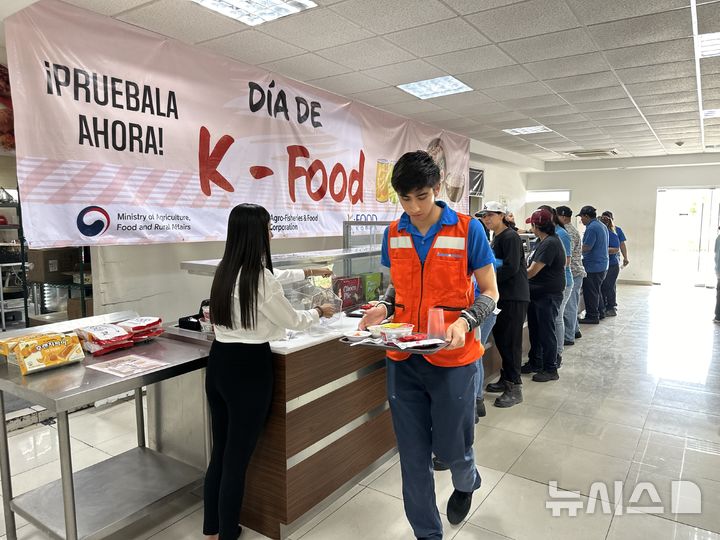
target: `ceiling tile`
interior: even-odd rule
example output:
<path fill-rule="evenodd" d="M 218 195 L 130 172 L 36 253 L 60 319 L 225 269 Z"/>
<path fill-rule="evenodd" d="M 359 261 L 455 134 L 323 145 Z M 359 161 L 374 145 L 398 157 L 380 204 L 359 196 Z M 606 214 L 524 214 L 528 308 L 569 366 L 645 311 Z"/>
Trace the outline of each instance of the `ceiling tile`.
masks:
<path fill-rule="evenodd" d="M 477 0 L 445 0 L 445 3 L 461 14 L 467 14 L 512 4 L 524 1 L 525 0 L 482 0 L 481 2 Z"/>
<path fill-rule="evenodd" d="M 588 25 L 640 16 L 689 6 L 689 0 L 610 0 L 602 2 L 595 0 L 565 0 L 583 24 Z"/>
<path fill-rule="evenodd" d="M 471 92 L 466 92 L 429 99 L 428 101 L 440 107 L 455 111 L 458 110 L 465 111 L 469 108 L 480 107 L 484 104 L 493 101 L 483 93 L 478 91 L 473 91 Z"/>
<path fill-rule="evenodd" d="M 720 87 L 720 74 L 710 74 L 701 77 L 702 86 L 703 90 L 711 88 L 716 88 Z"/>
<path fill-rule="evenodd" d="M 580 116 L 576 108 L 563 102 L 562 104 L 558 105 L 545 106 L 533 108 L 532 113 L 532 117 L 543 118 L 552 118 L 553 120 L 570 115 Z"/>
<path fill-rule="evenodd" d="M 137 7 L 143 4 L 147 4 L 147 0 L 115 0 L 112 2 L 107 2 L 107 0 L 66 0 L 67 3 L 101 14 L 112 16 Z M 243 28 L 248 28 L 245 24 Z"/>
<path fill-rule="evenodd" d="M 441 110 L 438 106 L 423 100 L 417 99 L 414 101 L 402 103 L 390 104 L 383 106 L 382 109 L 398 114 L 405 115 L 414 114 L 422 112 L 428 112 Z"/>
<path fill-rule="evenodd" d="M 671 79 L 660 81 L 655 81 L 640 83 L 626 85 L 627 90 L 633 97 L 668 93 L 696 91 L 696 79 L 693 77 L 685 77 L 687 78 Z"/>
<path fill-rule="evenodd" d="M 499 42 L 539 35 L 578 27 L 579 23 L 568 7 L 564 0 L 529 0 L 522 3 L 502 7 L 466 17 L 468 21 L 472 23 L 494 42 Z"/>
<path fill-rule="evenodd" d="M 602 135 L 602 131 L 596 127 L 588 127 L 580 129 L 570 129 L 564 126 L 561 126 L 554 130 L 565 136 L 574 140 L 587 139 L 598 136 L 598 135 Z"/>
<path fill-rule="evenodd" d="M 489 40 L 479 33 L 476 29 L 460 17 L 390 34 L 383 36 L 408 51 L 420 57 L 431 56 L 488 44 Z"/>
<path fill-rule="evenodd" d="M 679 92 L 642 96 L 634 96 L 636 103 L 640 106 L 653 106 L 669 104 L 673 104 L 693 102 L 697 102 L 697 93 L 694 91 L 688 91 L 686 92 Z"/>
<path fill-rule="evenodd" d="M 516 122 L 523 120 L 528 120 L 527 116 L 513 111 L 514 112 L 499 113 L 492 115 L 485 115 L 477 114 L 479 115 L 470 114 L 469 116 L 484 125 L 492 125 L 501 122 L 512 123 L 516 125 Z M 482 112 L 482 107 L 479 107 L 479 111 Z"/>
<path fill-rule="evenodd" d="M 520 65 L 511 65 L 488 70 L 477 71 L 456 75 L 457 78 L 474 89 L 484 89 L 525 83 L 535 81 L 535 77 L 532 75 Z"/>
<path fill-rule="evenodd" d="M 649 123 L 654 126 L 656 122 L 665 122 L 687 120 L 694 120 L 698 119 L 698 114 L 691 112 L 683 112 L 679 113 L 673 113 L 657 115 L 645 115 Z"/>
<path fill-rule="evenodd" d="M 612 127 L 621 127 L 618 129 L 624 129 L 636 126 L 641 126 L 634 129 L 640 129 L 642 130 L 647 129 L 647 124 L 638 113 L 635 117 L 631 117 L 598 119 L 594 121 L 598 126 L 604 129 Z"/>
<path fill-rule="evenodd" d="M 618 109 L 625 109 L 633 107 L 633 105 L 629 98 L 625 99 L 616 99 L 585 103 L 579 103 L 575 105 L 578 110 L 582 112 L 602 111 Z"/>
<path fill-rule="evenodd" d="M 499 101 L 507 101 L 508 99 L 512 99 L 550 94 L 553 93 L 547 86 L 539 82 L 531 82 L 522 84 L 488 89 L 484 89 L 484 93 L 493 98 Z"/>
<path fill-rule="evenodd" d="M 603 88 L 598 88 L 573 92 L 567 92 L 559 94 L 571 104 L 591 102 L 592 101 L 599 101 L 622 98 L 628 95 L 620 85 Z"/>
<path fill-rule="evenodd" d="M 380 37 L 372 38 L 331 48 L 318 50 L 317 54 L 327 59 L 356 70 L 360 70 L 398 63 L 413 59 L 413 55 Z"/>
<path fill-rule="evenodd" d="M 259 67 L 302 81 L 346 73 L 349 69 L 312 53 L 302 55 L 263 64 Z"/>
<path fill-rule="evenodd" d="M 607 71 L 591 74 L 580 75 L 549 80 L 545 80 L 545 83 L 556 92 L 567 92 L 576 91 L 613 86 L 617 84 L 617 79 L 612 72 Z"/>
<path fill-rule="evenodd" d="M 659 43 L 640 45 L 606 51 L 606 56 L 609 63 L 616 69 L 667 63 L 685 60 L 690 60 L 694 58 L 694 47 L 692 38 L 681 39 Z"/>
<path fill-rule="evenodd" d="M 411 61 L 371 69 L 363 71 L 364 74 L 392 85 L 396 85 L 428 79 L 434 78 L 446 75 L 446 73 L 422 60 L 413 60 Z"/>
<path fill-rule="evenodd" d="M 186 2 L 178 3 L 173 0 L 160 0 L 159 2 L 155 2 L 122 14 L 116 19 L 177 39 L 186 43 L 196 43 L 236 32 L 247 30 L 249 26 L 214 12 L 192 2 Z"/>
<path fill-rule="evenodd" d="M 576 75 L 607 71 L 610 67 L 600 52 L 577 55 L 561 58 L 547 60 L 536 62 L 528 63 L 523 66 L 539 79 L 554 79 Z"/>
<path fill-rule="evenodd" d="M 711 3 L 697 6 L 698 30 L 698 34 L 713 33 L 720 32 L 720 2 Z"/>
<path fill-rule="evenodd" d="M 557 95 L 546 95 L 510 100 L 504 102 L 512 108 L 525 111 L 533 109 L 565 104 L 565 101 Z"/>
<path fill-rule="evenodd" d="M 483 114 L 488 115 L 501 113 L 510 111 L 510 109 L 507 105 L 499 103 L 484 103 L 479 109 L 477 115 L 481 115 Z"/>
<path fill-rule="evenodd" d="M 360 73 L 348 73 L 329 77 L 311 80 L 309 84 L 322 88 L 329 91 L 343 95 L 381 88 L 387 85 Z"/>
<path fill-rule="evenodd" d="M 423 122 L 436 123 L 440 121 L 444 121 L 452 119 L 456 120 L 460 118 L 458 115 L 445 110 L 440 110 L 436 111 L 431 111 L 425 112 L 415 113 L 407 115 L 414 119 Z"/>
<path fill-rule="evenodd" d="M 720 73 L 720 56 L 717 57 L 703 58 L 700 59 L 700 63 L 701 73 L 703 77 L 709 74 Z"/>
<path fill-rule="evenodd" d="M 720 88 L 711 88 L 703 91 L 703 103 L 706 103 L 708 101 L 716 101 L 720 100 Z M 703 107 L 706 108 L 708 107 Z"/>
<path fill-rule="evenodd" d="M 524 63 L 556 58 L 597 51 L 595 45 L 584 29 L 574 29 L 560 32 L 512 41 L 500 44 L 501 48 L 509 54 L 519 63 Z"/>
<path fill-rule="evenodd" d="M 576 114 L 578 113 L 573 114 L 547 115 L 542 116 L 537 114 L 539 110 L 535 110 L 531 112 L 532 117 L 542 121 L 541 123 L 549 126 L 553 125 L 584 124 L 589 120 L 584 115 Z"/>
<path fill-rule="evenodd" d="M 601 24 L 589 27 L 589 31 L 601 48 L 606 50 L 651 43 L 655 43 L 692 36 L 692 30 L 690 8 Z"/>
<path fill-rule="evenodd" d="M 411 101 L 417 99 L 403 91 L 393 86 L 360 93 L 350 94 L 347 96 L 349 97 L 373 106 L 381 106 L 396 103 Z"/>
<path fill-rule="evenodd" d="M 437 123 L 443 127 L 447 129 L 454 130 L 469 130 L 467 129 L 478 127 L 479 123 L 469 118 L 457 118 L 457 119 L 442 121 Z"/>
<path fill-rule="evenodd" d="M 639 116 L 638 110 L 632 106 L 624 109 L 607 110 L 599 111 L 594 111 L 586 112 L 585 115 L 590 119 L 624 118 L 635 117 Z"/>
<path fill-rule="evenodd" d="M 676 62 L 616 70 L 616 73 L 624 83 L 628 84 L 678 78 L 683 77 L 695 76 L 695 64 L 693 60 L 685 60 L 687 61 Z"/>
<path fill-rule="evenodd" d="M 434 22 L 457 16 L 454 12 L 437 0 L 423 0 L 421 10 L 416 0 L 394 0 L 390 2 L 383 0 L 348 0 L 331 6 L 331 9 L 350 20 L 378 34 L 383 34 Z M 325 30 L 316 28 L 315 32 L 321 35 Z"/>
<path fill-rule="evenodd" d="M 457 74 L 483 70 L 510 65 L 515 63 L 512 59 L 495 45 L 489 45 L 460 51 L 443 54 L 426 58 L 427 61 L 451 74 Z"/>
<path fill-rule="evenodd" d="M 372 33 L 360 27 L 327 8 L 310 10 L 295 14 L 290 17 L 285 17 L 269 22 L 257 27 L 262 32 L 284 41 L 311 51 L 323 48 L 327 48 L 372 37 Z"/>
<path fill-rule="evenodd" d="M 218 53 L 254 65 L 274 61 L 280 59 L 298 55 L 305 52 L 301 49 L 254 30 L 248 30 L 239 33 L 205 42 L 201 46 Z"/>
<path fill-rule="evenodd" d="M 649 118 L 648 120 L 653 128 L 654 129 L 675 129 L 673 130 L 690 128 L 699 129 L 699 118 L 679 120 L 669 120 L 671 121 L 664 120 L 660 117 L 656 118 Z"/>

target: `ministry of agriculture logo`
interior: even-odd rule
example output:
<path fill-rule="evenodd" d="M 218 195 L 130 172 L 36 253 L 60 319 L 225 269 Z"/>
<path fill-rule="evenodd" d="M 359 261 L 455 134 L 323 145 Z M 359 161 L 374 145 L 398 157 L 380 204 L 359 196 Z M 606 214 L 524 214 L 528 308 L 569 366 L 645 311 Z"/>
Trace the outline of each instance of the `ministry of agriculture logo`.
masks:
<path fill-rule="evenodd" d="M 98 206 L 88 206 L 79 212 L 76 223 L 80 233 L 87 237 L 92 237 L 100 235 L 106 232 L 110 225 L 110 217 L 106 210 Z"/>

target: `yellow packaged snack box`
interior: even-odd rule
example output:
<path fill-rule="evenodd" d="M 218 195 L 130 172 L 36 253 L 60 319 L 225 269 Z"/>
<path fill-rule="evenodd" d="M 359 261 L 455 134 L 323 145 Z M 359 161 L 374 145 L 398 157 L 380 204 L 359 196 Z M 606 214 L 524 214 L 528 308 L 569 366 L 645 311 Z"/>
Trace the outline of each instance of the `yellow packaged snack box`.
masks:
<path fill-rule="evenodd" d="M 22 336 L 17 336 L 0 340 L 0 355 L 4 356 L 9 363 L 18 364 L 14 356 L 14 350 L 19 342 L 28 340 L 39 336 L 42 334 L 29 334 Z"/>
<path fill-rule="evenodd" d="M 85 356 L 79 338 L 75 332 L 57 333 L 37 335 L 26 338 L 18 342 L 14 350 L 14 358 L 23 375 L 83 360 Z"/>

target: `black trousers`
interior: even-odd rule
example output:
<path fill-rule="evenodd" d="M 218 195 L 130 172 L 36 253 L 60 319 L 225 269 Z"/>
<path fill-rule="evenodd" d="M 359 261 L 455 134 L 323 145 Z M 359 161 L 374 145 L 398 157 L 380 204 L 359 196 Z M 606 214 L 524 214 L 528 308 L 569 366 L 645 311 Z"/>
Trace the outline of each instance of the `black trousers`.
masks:
<path fill-rule="evenodd" d="M 494 341 L 502 360 L 501 379 L 518 384 L 522 383 L 520 371 L 522 360 L 522 341 L 523 327 L 528 309 L 528 302 L 520 301 L 506 301 L 500 300 L 497 307 L 502 311 L 498 314 L 493 331 Z"/>
<path fill-rule="evenodd" d="M 585 318 L 595 320 L 599 319 L 600 315 L 601 286 L 606 274 L 606 270 L 601 272 L 588 272 L 583 281 L 583 295 L 586 312 Z"/>
<path fill-rule="evenodd" d="M 214 341 L 211 347 L 206 375 L 206 392 L 211 414 L 213 447 L 204 485 L 204 514 L 203 533 L 207 535 L 219 534 L 220 540 L 236 540 L 238 531 L 239 518 L 244 493 L 246 469 L 268 416 L 272 396 L 273 380 L 272 355 L 268 343 L 258 344 L 226 343 Z"/>
<path fill-rule="evenodd" d="M 602 315 L 608 310 L 617 308 L 616 295 L 616 285 L 620 269 L 619 265 L 610 265 L 601 286 L 601 299 L 599 305 L 599 310 Z"/>
<path fill-rule="evenodd" d="M 554 293 L 531 298 L 528 308 L 528 326 L 530 342 L 529 361 L 533 367 L 546 371 L 557 371 L 556 361 L 557 357 L 557 340 L 555 323 L 563 297 L 563 293 Z"/>
<path fill-rule="evenodd" d="M 716 299 L 715 316 L 715 320 L 720 320 L 720 276 L 718 279 L 716 290 Z"/>

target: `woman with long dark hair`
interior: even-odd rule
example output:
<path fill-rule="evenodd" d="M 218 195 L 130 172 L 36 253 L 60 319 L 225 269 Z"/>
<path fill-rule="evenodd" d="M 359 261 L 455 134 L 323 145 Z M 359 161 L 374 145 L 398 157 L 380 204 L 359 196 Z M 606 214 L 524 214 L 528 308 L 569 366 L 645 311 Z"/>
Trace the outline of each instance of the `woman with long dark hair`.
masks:
<path fill-rule="evenodd" d="M 239 516 L 243 499 L 246 469 L 267 417 L 272 397 L 273 377 L 272 357 L 269 341 L 285 338 L 285 328 L 300 330 L 319 322 L 319 318 L 333 316 L 334 308 L 329 304 L 306 310 L 295 310 L 284 296 L 282 286 L 273 273 L 270 249 L 270 215 L 264 207 L 252 204 L 240 204 L 230 212 L 225 250 L 216 271 L 211 290 L 210 306 L 215 335 L 210 351 L 206 375 L 206 393 L 211 412 L 213 446 L 204 486 L 204 534 L 214 540 L 234 540 L 240 535 Z"/>

